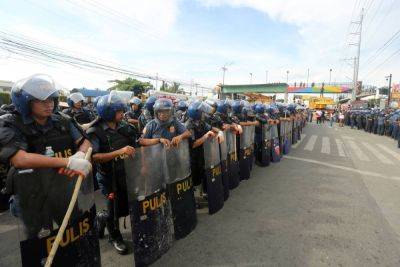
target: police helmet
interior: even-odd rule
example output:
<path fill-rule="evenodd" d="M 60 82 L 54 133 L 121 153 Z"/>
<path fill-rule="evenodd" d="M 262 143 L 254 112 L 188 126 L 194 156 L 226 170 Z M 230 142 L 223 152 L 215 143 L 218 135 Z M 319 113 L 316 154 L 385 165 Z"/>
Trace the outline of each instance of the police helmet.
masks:
<path fill-rule="evenodd" d="M 145 104 L 145 108 L 152 113 L 154 112 L 154 108 L 153 107 L 157 99 L 155 96 L 150 96 L 147 100 Z"/>
<path fill-rule="evenodd" d="M 177 110 L 186 111 L 187 109 L 187 105 L 185 101 L 179 101 L 177 106 Z"/>
<path fill-rule="evenodd" d="M 126 107 L 126 105 L 120 97 L 112 91 L 109 95 L 107 95 L 101 96 L 97 103 L 96 108 L 97 112 L 102 119 L 106 121 L 113 121 L 115 117 L 117 111 L 125 111 Z"/>
<path fill-rule="evenodd" d="M 221 113 L 222 114 L 227 114 L 229 112 L 230 106 L 229 101 L 225 100 L 225 101 L 222 100 L 217 103 L 217 112 Z"/>
<path fill-rule="evenodd" d="M 217 107 L 217 101 L 213 99 L 206 99 L 205 102 L 206 103 L 212 107 L 215 108 L 216 111 Z"/>
<path fill-rule="evenodd" d="M 130 99 L 129 104 L 131 105 L 135 105 L 139 106 L 141 104 L 141 100 L 137 97 L 132 97 L 134 98 Z"/>
<path fill-rule="evenodd" d="M 43 74 L 37 74 L 29 77 L 16 82 L 12 88 L 11 92 L 11 96 L 12 102 L 15 106 L 15 108 L 21 115 L 25 117 L 29 116 L 31 112 L 30 107 L 30 102 L 33 100 L 46 100 L 50 98 L 54 99 L 54 108 L 56 108 L 58 104 L 59 92 L 61 88 L 50 76 Z"/>
<path fill-rule="evenodd" d="M 263 114 L 265 111 L 265 106 L 262 104 L 256 104 L 254 110 L 257 114 Z"/>
<path fill-rule="evenodd" d="M 173 106 L 173 104 L 171 100 L 166 98 L 160 98 L 162 99 L 157 99 L 153 107 L 154 111 L 154 114 L 156 114 L 161 111 L 169 111 L 170 118 L 172 116 Z"/>
<path fill-rule="evenodd" d="M 232 103 L 232 107 L 231 105 L 233 112 L 233 113 L 238 114 L 242 113 L 241 112 L 243 107 L 243 104 L 240 100 L 236 100 Z"/>
<path fill-rule="evenodd" d="M 77 92 L 76 93 L 72 93 L 68 98 L 67 102 L 69 107 L 73 107 L 73 105 L 81 101 L 84 102 L 85 100 L 84 96 L 81 93 Z"/>
<path fill-rule="evenodd" d="M 189 105 L 187 115 L 188 113 L 188 117 L 193 119 L 194 120 L 199 120 L 202 118 L 202 114 L 205 113 L 210 113 L 212 107 L 206 103 L 199 100 L 196 100 Z"/>

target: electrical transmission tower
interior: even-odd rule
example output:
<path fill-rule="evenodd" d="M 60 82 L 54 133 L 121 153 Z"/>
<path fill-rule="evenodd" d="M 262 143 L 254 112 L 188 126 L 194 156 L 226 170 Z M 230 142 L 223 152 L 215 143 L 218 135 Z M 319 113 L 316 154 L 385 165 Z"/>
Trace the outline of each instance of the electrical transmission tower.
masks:
<path fill-rule="evenodd" d="M 358 36 L 358 41 L 355 43 L 351 43 L 348 45 L 353 45 L 357 47 L 357 54 L 354 60 L 354 65 L 353 82 L 352 101 L 356 100 L 356 92 L 358 81 L 359 68 L 360 58 L 361 38 L 362 36 L 362 28 L 364 13 L 364 9 L 362 9 L 361 12 L 360 16 L 360 20 L 358 21 L 350 22 L 353 24 L 358 25 L 358 27 L 356 27 L 356 32 L 350 33 L 353 35 Z"/>

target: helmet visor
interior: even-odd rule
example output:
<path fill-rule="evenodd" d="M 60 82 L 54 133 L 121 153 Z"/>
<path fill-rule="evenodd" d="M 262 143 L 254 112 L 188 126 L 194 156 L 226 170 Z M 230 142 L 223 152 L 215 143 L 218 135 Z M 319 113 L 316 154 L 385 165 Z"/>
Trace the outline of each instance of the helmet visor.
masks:
<path fill-rule="evenodd" d="M 17 93 L 23 91 L 30 95 L 34 98 L 40 100 L 46 100 L 55 93 L 57 93 L 62 90 L 62 87 L 53 80 L 50 76 L 43 74 L 37 74 L 21 80 L 15 83 L 11 91 Z"/>

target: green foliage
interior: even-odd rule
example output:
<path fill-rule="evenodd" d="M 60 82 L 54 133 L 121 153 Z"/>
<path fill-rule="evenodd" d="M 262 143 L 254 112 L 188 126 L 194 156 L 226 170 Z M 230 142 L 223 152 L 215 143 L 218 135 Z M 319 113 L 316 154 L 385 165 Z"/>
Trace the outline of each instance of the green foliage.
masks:
<path fill-rule="evenodd" d="M 150 89 L 154 89 L 151 83 L 147 82 L 143 82 L 130 77 L 124 80 L 112 80 L 108 81 L 115 84 L 107 90 L 133 91 L 135 95 L 139 95 Z"/>
<path fill-rule="evenodd" d="M 10 93 L 6 92 L 0 92 L 0 104 L 10 104 L 11 102 Z"/>
<path fill-rule="evenodd" d="M 387 86 L 379 88 L 379 93 L 382 95 L 388 95 L 389 88 Z"/>
<path fill-rule="evenodd" d="M 163 81 L 161 88 L 160 86 L 160 91 L 168 92 L 171 93 L 175 93 L 179 94 L 179 93 L 183 94 L 184 93 L 183 89 L 180 88 L 180 84 L 175 82 L 174 81 L 172 85 L 168 85 L 168 83 L 164 82 Z"/>

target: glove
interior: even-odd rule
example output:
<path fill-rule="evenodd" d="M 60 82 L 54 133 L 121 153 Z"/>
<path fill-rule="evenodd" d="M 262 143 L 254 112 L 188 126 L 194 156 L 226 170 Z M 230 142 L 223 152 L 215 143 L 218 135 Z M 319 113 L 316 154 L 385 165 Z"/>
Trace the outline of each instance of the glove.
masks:
<path fill-rule="evenodd" d="M 85 153 L 81 151 L 76 152 L 74 155 L 73 155 L 69 158 L 72 158 L 85 159 Z"/>
<path fill-rule="evenodd" d="M 67 169 L 75 171 L 85 176 L 86 177 L 90 172 L 92 167 L 91 163 L 87 160 L 78 158 L 70 157 L 68 162 Z"/>

